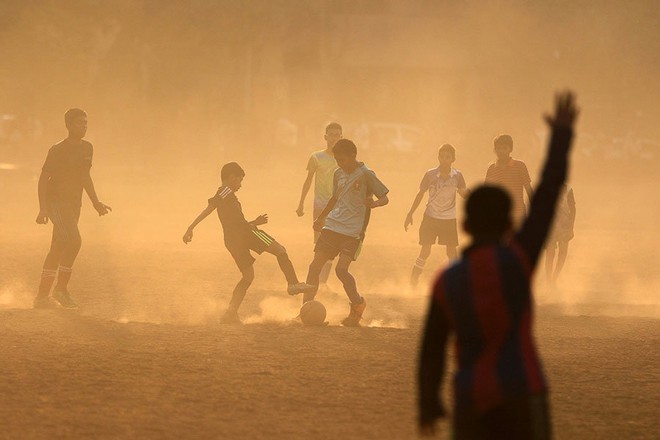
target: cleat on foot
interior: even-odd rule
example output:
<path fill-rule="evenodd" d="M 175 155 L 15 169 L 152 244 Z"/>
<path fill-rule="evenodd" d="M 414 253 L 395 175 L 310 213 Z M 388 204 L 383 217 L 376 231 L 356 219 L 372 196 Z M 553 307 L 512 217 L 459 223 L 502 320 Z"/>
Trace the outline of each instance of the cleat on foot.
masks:
<path fill-rule="evenodd" d="M 53 293 L 53 299 L 59 303 L 63 307 L 69 309 L 77 309 L 78 305 L 71 297 L 68 291 L 65 289 L 60 290 L 56 289 Z"/>

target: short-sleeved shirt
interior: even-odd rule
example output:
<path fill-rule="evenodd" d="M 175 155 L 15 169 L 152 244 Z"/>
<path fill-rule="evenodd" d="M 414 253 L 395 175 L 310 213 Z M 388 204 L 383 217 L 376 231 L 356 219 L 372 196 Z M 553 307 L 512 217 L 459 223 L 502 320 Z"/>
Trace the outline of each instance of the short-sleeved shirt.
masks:
<path fill-rule="evenodd" d="M 429 191 L 429 196 L 424 215 L 437 219 L 447 220 L 456 218 L 456 193 L 458 189 L 466 189 L 466 184 L 464 178 L 461 172 L 453 168 L 450 169 L 449 175 L 445 177 L 441 175 L 439 166 L 427 171 L 424 176 L 420 184 L 420 190 L 425 191 Z"/>
<path fill-rule="evenodd" d="M 241 205 L 233 191 L 228 186 L 221 186 L 213 197 L 208 199 L 208 203 L 217 210 L 217 214 L 223 228 L 225 245 L 229 248 L 247 243 L 251 229 L 250 225 L 244 216 Z"/>
<path fill-rule="evenodd" d="M 307 171 L 315 171 L 314 198 L 314 207 L 322 209 L 325 207 L 332 196 L 333 186 L 333 179 L 334 173 L 337 168 L 336 162 L 333 156 L 324 150 L 313 153 L 310 157 L 307 166 Z"/>
<path fill-rule="evenodd" d="M 327 216 L 324 228 L 350 237 L 361 238 L 368 222 L 370 210 L 364 203 L 367 198 L 374 195 L 378 198 L 385 196 L 390 190 L 379 180 L 375 173 L 363 163 L 359 163 L 358 167 L 349 174 L 340 168 L 335 171 L 333 182 L 333 195 L 337 200 L 333 209 Z"/>
<path fill-rule="evenodd" d="M 522 161 L 511 158 L 504 164 L 500 165 L 495 162 L 490 165 L 487 171 L 485 183 L 498 185 L 504 188 L 508 193 L 512 199 L 512 213 L 515 219 L 520 219 L 524 217 L 525 213 L 524 194 L 523 195 L 524 186 L 532 181 L 531 180 L 526 165 Z"/>
<path fill-rule="evenodd" d="M 85 179 L 92 165 L 93 149 L 92 144 L 86 141 L 75 142 L 67 138 L 50 148 L 42 170 L 49 175 L 47 190 L 47 200 L 52 203 L 77 207 L 81 206 L 83 188 Z"/>

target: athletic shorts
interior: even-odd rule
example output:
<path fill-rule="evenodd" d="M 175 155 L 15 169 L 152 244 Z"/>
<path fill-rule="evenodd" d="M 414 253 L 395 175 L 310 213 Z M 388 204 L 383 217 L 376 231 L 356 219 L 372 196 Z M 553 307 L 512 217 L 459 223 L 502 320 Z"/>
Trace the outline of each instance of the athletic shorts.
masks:
<path fill-rule="evenodd" d="M 263 253 L 272 243 L 276 241 L 275 239 L 265 232 L 257 229 L 258 230 L 251 230 L 244 241 L 235 243 L 225 243 L 227 248 L 232 256 L 238 267 L 242 271 L 252 265 L 255 260 L 250 251 L 253 251 L 259 254 Z"/>
<path fill-rule="evenodd" d="M 354 261 L 358 258 L 361 248 L 362 240 L 332 231 L 327 229 L 323 229 L 315 245 L 314 252 L 320 252 L 326 254 L 332 259 L 341 254 L 347 256 Z"/>
<path fill-rule="evenodd" d="M 452 246 L 458 246 L 457 224 L 456 219 L 436 219 L 426 215 L 424 215 L 419 231 L 419 245 L 431 245 L 437 243 L 441 245 Z"/>
<path fill-rule="evenodd" d="M 73 206 L 65 204 L 51 203 L 47 206 L 47 213 L 49 218 L 53 224 L 53 242 L 66 243 L 80 241 L 80 233 L 78 227 L 78 223 L 81 211 L 80 206 Z"/>
<path fill-rule="evenodd" d="M 536 394 L 512 399 L 493 409 L 481 414 L 460 414 L 455 411 L 453 423 L 453 440 L 479 439 L 536 440 L 551 440 L 552 434 L 550 411 L 546 394 Z"/>

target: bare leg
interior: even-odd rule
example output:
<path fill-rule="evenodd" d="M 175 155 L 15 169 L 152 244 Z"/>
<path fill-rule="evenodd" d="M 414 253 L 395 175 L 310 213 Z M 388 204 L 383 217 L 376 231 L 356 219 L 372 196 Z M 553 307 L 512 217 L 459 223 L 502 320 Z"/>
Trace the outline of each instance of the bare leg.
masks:
<path fill-rule="evenodd" d="M 229 305 L 229 309 L 234 312 L 236 312 L 240 306 L 246 294 L 247 290 L 253 281 L 254 279 L 254 269 L 252 265 L 250 265 L 242 270 L 242 277 L 237 284 L 234 289 L 231 300 Z"/>
<path fill-rule="evenodd" d="M 282 245 L 275 241 L 269 245 L 265 252 L 276 256 L 279 266 L 284 275 L 289 285 L 298 284 L 298 279 L 295 270 L 288 256 L 286 249 Z"/>
<path fill-rule="evenodd" d="M 553 276 L 553 281 L 557 280 L 564 266 L 566 260 L 568 249 L 568 241 L 559 241 L 558 244 L 558 250 L 557 261 Z"/>
<path fill-rule="evenodd" d="M 345 291 L 352 304 L 357 304 L 362 303 L 362 298 L 358 292 L 355 279 L 348 271 L 349 267 L 352 262 L 351 258 L 345 255 L 341 254 L 335 270 L 336 274 L 342 283 Z"/>
<path fill-rule="evenodd" d="M 318 290 L 319 281 L 320 273 L 324 265 L 331 259 L 330 256 L 322 252 L 316 252 L 313 260 L 309 267 L 308 274 L 306 280 L 306 284 L 316 286 L 316 290 L 312 291 L 305 292 L 303 298 L 303 303 L 313 300 Z"/>
<path fill-rule="evenodd" d="M 546 279 L 549 283 L 553 283 L 553 277 L 552 275 L 553 271 L 553 267 L 555 255 L 555 243 L 548 243 L 546 248 L 545 263 L 545 267 Z"/>
<path fill-rule="evenodd" d="M 456 259 L 458 255 L 457 248 L 456 246 L 451 245 L 447 245 L 446 248 L 446 253 L 449 261 L 452 261 Z"/>

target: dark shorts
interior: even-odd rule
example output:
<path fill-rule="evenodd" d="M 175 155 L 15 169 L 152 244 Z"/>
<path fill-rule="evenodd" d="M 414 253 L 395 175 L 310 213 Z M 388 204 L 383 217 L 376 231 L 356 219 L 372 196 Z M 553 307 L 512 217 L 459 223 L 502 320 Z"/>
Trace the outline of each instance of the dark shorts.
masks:
<path fill-rule="evenodd" d="M 323 229 L 315 245 L 314 252 L 320 252 L 327 255 L 333 260 L 338 254 L 346 255 L 354 261 L 358 258 L 361 248 L 362 240 L 332 231 L 327 229 Z"/>
<path fill-rule="evenodd" d="M 483 414 L 461 414 L 455 413 L 453 424 L 453 440 L 492 439 L 523 440 L 551 440 L 552 434 L 550 412 L 546 394 L 537 394 L 513 399 Z"/>
<path fill-rule="evenodd" d="M 238 267 L 242 271 L 251 266 L 255 260 L 250 251 L 253 251 L 259 254 L 263 253 L 270 245 L 276 241 L 275 239 L 265 232 L 257 229 L 258 230 L 252 230 L 243 240 L 235 242 L 224 242 L 227 248 L 232 256 Z"/>
<path fill-rule="evenodd" d="M 436 219 L 425 215 L 420 226 L 419 233 L 419 245 L 431 245 L 437 243 L 441 245 L 454 246 L 458 246 L 457 224 L 456 219 Z"/>

